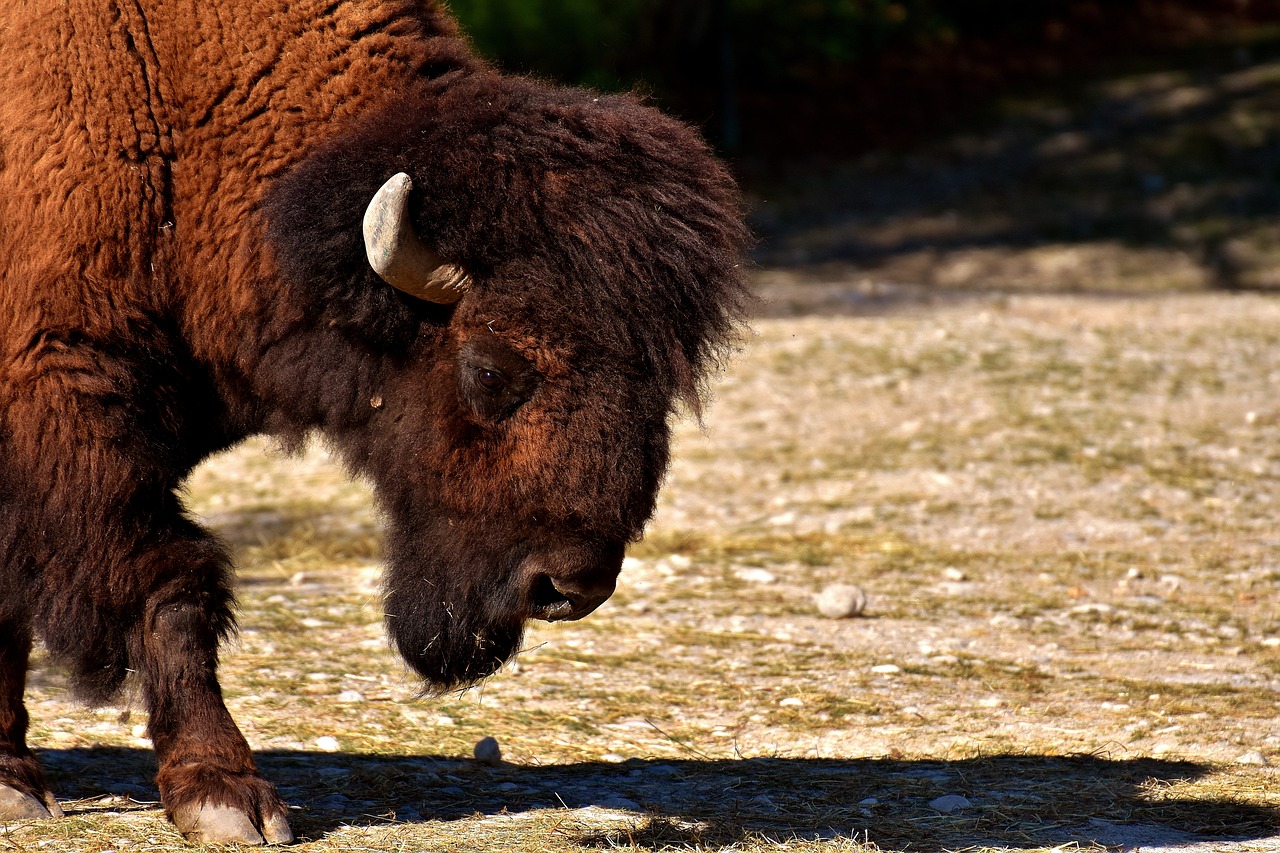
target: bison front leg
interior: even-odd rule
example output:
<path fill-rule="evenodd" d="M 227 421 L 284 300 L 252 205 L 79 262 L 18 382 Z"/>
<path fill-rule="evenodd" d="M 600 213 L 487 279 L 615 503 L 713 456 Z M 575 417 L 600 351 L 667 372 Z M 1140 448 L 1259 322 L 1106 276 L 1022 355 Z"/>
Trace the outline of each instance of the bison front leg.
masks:
<path fill-rule="evenodd" d="M 10 622 L 0 622 L 0 823 L 12 820 L 62 817 L 62 812 L 52 794 L 48 792 L 40 767 L 25 742 L 28 717 L 23 698 L 27 668 L 32 643 L 30 626 Z"/>
<path fill-rule="evenodd" d="M 181 592 L 154 596 L 148 603 L 142 641 L 146 697 L 150 711 L 149 733 L 156 749 L 159 767 L 157 779 L 166 813 L 187 839 L 199 842 L 256 844 L 290 842 L 294 839 L 286 818 L 286 808 L 270 784 L 258 774 L 247 743 L 227 711 L 216 676 L 218 633 L 210 605 L 198 595 Z"/>

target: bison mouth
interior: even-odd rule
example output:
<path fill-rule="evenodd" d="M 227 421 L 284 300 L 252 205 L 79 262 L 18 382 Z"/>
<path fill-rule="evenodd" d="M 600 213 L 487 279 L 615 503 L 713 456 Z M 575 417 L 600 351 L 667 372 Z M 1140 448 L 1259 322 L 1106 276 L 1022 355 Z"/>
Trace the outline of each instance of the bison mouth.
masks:
<path fill-rule="evenodd" d="M 491 675 L 520 650 L 526 620 L 565 621 L 583 618 L 603 604 L 613 593 L 625 550 L 622 543 L 579 542 L 531 552 L 525 547 L 508 549 L 496 559 L 490 554 L 453 555 L 451 560 L 438 553 L 428 556 L 417 550 L 422 540 L 391 539 L 384 595 L 386 619 L 391 640 L 405 661 L 428 683 L 429 689 L 442 690 L 469 685 Z"/>

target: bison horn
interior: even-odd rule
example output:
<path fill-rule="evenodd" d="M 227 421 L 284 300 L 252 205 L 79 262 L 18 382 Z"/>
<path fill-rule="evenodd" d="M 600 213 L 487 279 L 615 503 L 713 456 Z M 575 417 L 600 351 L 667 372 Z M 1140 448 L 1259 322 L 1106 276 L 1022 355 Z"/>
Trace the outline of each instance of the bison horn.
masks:
<path fill-rule="evenodd" d="M 367 208 L 363 220 L 363 232 L 367 256 L 372 267 L 382 279 L 394 287 L 416 298 L 440 304 L 455 304 L 471 286 L 470 276 L 458 266 L 447 262 L 423 243 L 414 232 L 409 216 L 408 199 L 412 184 L 410 177 L 403 172 L 392 177 L 377 191 Z"/>

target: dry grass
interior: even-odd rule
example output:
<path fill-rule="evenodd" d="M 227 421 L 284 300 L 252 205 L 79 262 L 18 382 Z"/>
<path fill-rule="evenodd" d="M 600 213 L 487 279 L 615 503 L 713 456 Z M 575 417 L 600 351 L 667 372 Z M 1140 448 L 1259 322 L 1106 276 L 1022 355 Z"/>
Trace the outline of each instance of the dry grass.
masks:
<path fill-rule="evenodd" d="M 1084 850 L 1229 838 L 1204 850 L 1259 851 L 1280 844 L 1280 783 L 1272 766 L 1236 763 L 1250 752 L 1280 762 L 1280 574 L 1273 520 L 1280 497 L 1280 303 L 1263 297 L 1196 295 L 1136 301 L 1046 297 L 986 299 L 877 317 L 761 320 L 751 343 L 720 384 L 704 430 L 681 425 L 674 468 L 649 537 L 633 550 L 615 599 L 583 623 L 536 627 L 516 665 L 472 692 L 427 701 L 386 647 L 379 618 L 377 521 L 367 495 L 316 448 L 293 460 L 254 444 L 212 461 L 191 482 L 190 504 L 235 547 L 242 567 L 242 637 L 225 655 L 224 682 L 234 715 L 291 804 L 304 850 L 985 850 Z M 85 710 L 68 701 L 58 674 L 41 670 L 30 687 L 34 739 L 71 816 L 58 824 L 12 826 L 0 834 L 0 850 L 178 850 L 181 840 L 160 818 L 138 709 Z M 829 581 L 857 582 L 872 598 L 864 618 L 832 622 L 816 615 L 811 596 Z M 491 769 L 469 759 L 473 744 L 488 734 L 501 741 L 506 763 Z M 943 813 L 929 803 L 944 794 L 964 795 L 970 806 Z"/>

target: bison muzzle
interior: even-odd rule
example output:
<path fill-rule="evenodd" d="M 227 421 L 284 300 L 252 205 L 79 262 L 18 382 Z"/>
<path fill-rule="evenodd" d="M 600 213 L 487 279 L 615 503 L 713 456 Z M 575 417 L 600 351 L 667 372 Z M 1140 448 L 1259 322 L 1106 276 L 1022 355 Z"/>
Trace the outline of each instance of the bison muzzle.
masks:
<path fill-rule="evenodd" d="M 234 629 L 231 562 L 216 538 L 185 514 L 180 489 L 194 465 L 253 434 L 269 434 L 294 447 L 317 433 L 372 485 L 386 522 L 385 608 L 390 639 L 409 664 L 437 690 L 487 677 L 518 649 L 527 619 L 580 619 L 612 594 L 626 545 L 642 533 L 668 462 L 669 422 L 681 399 L 696 408 L 701 382 L 726 351 L 747 299 L 739 265 L 747 240 L 734 183 L 696 133 L 629 96 L 608 96 L 500 74 L 474 55 L 448 15 L 431 0 L 30 0 L 0 4 L 0 410 L 0 821 L 61 813 L 25 740 L 24 683 L 32 644 L 39 639 L 88 701 L 107 702 L 133 673 L 146 706 L 165 812 L 194 841 L 287 842 L 286 810 L 224 707 L 217 678 L 217 646 Z"/>

